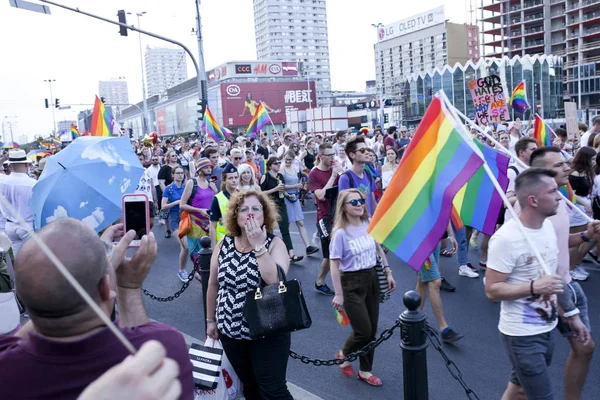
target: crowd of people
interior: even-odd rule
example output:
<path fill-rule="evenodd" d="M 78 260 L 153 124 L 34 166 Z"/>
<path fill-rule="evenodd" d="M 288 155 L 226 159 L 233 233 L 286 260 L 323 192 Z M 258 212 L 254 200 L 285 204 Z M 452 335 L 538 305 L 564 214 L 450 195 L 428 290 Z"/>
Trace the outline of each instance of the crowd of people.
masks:
<path fill-rule="evenodd" d="M 206 318 L 208 336 L 218 339 L 243 385 L 246 399 L 292 399 L 286 385 L 286 373 L 290 342 L 289 332 L 264 339 L 251 339 L 244 312 L 244 294 L 250 289 L 278 282 L 292 264 L 301 263 L 305 257 L 321 252 L 322 262 L 314 280 L 314 291 L 332 297 L 332 306 L 348 315 L 352 331 L 335 356 L 340 359 L 375 340 L 378 327 L 380 285 L 376 265 L 381 265 L 390 292 L 396 287 L 386 250 L 367 234 L 368 223 L 410 144 L 412 131 L 404 127 L 377 128 L 370 132 L 338 132 L 330 135 L 295 133 L 262 133 L 252 140 L 242 135 L 219 142 L 210 139 L 172 138 L 155 144 L 132 141 L 132 146 L 145 170 L 136 190 L 151 199 L 150 214 L 158 220 L 155 231 L 179 243 L 176 275 L 183 283 L 192 278 L 187 265 L 200 251 L 200 237 L 209 236 L 213 250 L 208 288 Z M 557 326 L 572 348 L 565 369 L 565 398 L 580 399 L 594 349 L 585 294 L 578 283 L 590 275 L 580 266 L 584 257 L 599 260 L 600 222 L 589 223 L 560 199 L 557 188 L 570 184 L 577 198 L 575 206 L 595 219 L 600 217 L 600 116 L 590 130 L 580 124 L 580 132 L 572 137 L 557 127 L 554 145 L 540 148 L 520 120 L 488 130 L 489 137 L 473 126 L 472 137 L 491 147 L 502 148 L 529 167 L 514 162 L 509 166 L 507 195 L 526 230 L 521 230 L 509 210 L 500 210 L 496 233 L 491 237 L 448 221 L 447 232 L 416 277 L 416 289 L 421 295 L 421 309 L 429 298 L 443 342 L 454 343 L 464 336 L 445 319 L 440 291 L 456 290 L 439 272 L 439 259 L 456 254 L 458 275 L 474 279 L 486 271 L 485 290 L 490 299 L 502 302 L 499 329 L 513 370 L 504 398 L 553 398 L 552 386 L 547 370 L 554 349 L 550 332 Z M 25 325 L 0 323 L 0 362 L 14 366 L 0 371 L 0 381 L 13 382 L 3 391 L 11 398 L 77 398 L 111 384 L 126 386 L 126 381 L 115 382 L 119 371 L 131 370 L 140 360 L 123 361 L 128 353 L 54 267 L 47 255 L 33 242 L 1 203 L 0 229 L 12 243 L 16 292 L 30 319 Z M 49 224 L 37 232 L 108 316 L 118 302 L 118 327 L 137 349 L 152 338 L 161 343 L 136 355 L 154 360 L 142 375 L 157 374 L 157 360 L 169 361 L 160 392 L 193 398 L 192 368 L 182 335 L 169 326 L 148 320 L 141 298 L 141 285 L 158 253 L 154 233 L 147 235 L 131 260 L 123 255 L 132 237 L 117 221 L 99 236 L 80 221 L 67 218 Z M 29 224 L 32 220 L 27 201 L 45 160 L 33 168 L 21 150 L 8 153 L 8 166 L 0 178 L 0 192 Z M 338 365 L 342 374 L 379 387 L 383 382 L 373 373 L 374 353 L 362 355 L 357 375 L 348 361 Z M 307 202 L 316 203 L 316 233 L 310 238 L 303 213 Z M 191 229 L 183 236 L 179 231 L 182 211 L 191 215 Z M 289 231 L 295 222 L 303 247 L 295 248 Z M 468 259 L 469 247 L 479 248 L 480 260 L 476 267 Z M 540 263 L 523 235 L 530 235 L 544 262 Z M 4 295 L 14 289 L 11 280 L 0 286 Z M 25 380 L 36 379 L 37 385 L 24 385 Z M 7 316 L 0 302 L 0 318 Z M 330 273 L 333 289 L 325 282 Z"/>

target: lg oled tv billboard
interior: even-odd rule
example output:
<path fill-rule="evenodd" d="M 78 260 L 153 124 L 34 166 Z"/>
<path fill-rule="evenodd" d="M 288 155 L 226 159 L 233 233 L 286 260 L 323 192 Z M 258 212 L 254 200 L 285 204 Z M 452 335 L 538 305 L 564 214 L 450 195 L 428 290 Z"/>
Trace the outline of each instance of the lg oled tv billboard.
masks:
<path fill-rule="evenodd" d="M 286 109 L 301 110 L 306 110 L 309 106 L 316 107 L 315 81 L 310 81 L 310 89 L 306 80 L 296 82 L 272 82 L 250 83 L 221 83 L 221 96 L 224 126 L 248 126 L 260 102 L 268 113 L 274 124 L 280 124 L 286 121 Z"/>

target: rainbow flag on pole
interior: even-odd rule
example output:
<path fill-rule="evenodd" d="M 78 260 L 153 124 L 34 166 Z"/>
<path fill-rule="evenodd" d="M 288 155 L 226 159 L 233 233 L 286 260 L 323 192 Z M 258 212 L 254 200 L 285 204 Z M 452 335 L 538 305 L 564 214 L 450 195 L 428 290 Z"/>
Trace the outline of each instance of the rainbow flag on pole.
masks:
<path fill-rule="evenodd" d="M 53 137 L 52 140 L 52 144 L 54 144 L 56 146 L 62 146 L 62 141 L 57 138 L 58 137 Z"/>
<path fill-rule="evenodd" d="M 71 130 L 72 138 L 75 139 L 82 136 L 81 135 L 80 132 L 79 132 L 77 127 L 73 124 L 71 126 Z"/>
<path fill-rule="evenodd" d="M 491 236 L 495 231 L 499 214 L 503 209 L 503 200 L 497 192 L 490 178 L 486 173 L 482 166 L 477 171 L 459 191 L 454 198 L 453 203 L 463 224 L 471 227 L 487 235 Z M 505 154 L 483 144 L 478 141 L 474 141 L 475 145 L 479 148 L 485 160 L 496 179 L 505 192 L 509 182 L 507 175 L 507 171 L 510 160 Z"/>
<path fill-rule="evenodd" d="M 96 96 L 95 101 L 92 118 L 91 125 L 91 136 L 111 136 L 112 129 L 114 124 L 114 120 L 110 111 L 106 109 L 104 105 L 98 96 Z"/>
<path fill-rule="evenodd" d="M 576 197 L 574 192 L 569 182 L 567 185 L 561 186 L 559 190 L 571 203 L 576 204 Z"/>
<path fill-rule="evenodd" d="M 510 98 L 510 104 L 513 109 L 523 114 L 526 110 L 530 108 L 530 107 L 527 101 L 525 85 L 525 80 L 523 80 L 515 87 L 512 94 Z"/>
<path fill-rule="evenodd" d="M 440 98 L 435 96 L 430 104 L 393 177 L 381 200 L 369 225 L 368 231 L 373 238 L 390 250 L 415 270 L 419 270 L 437 245 L 448 225 L 452 210 L 452 201 L 456 194 L 482 165 L 483 161 L 469 142 L 470 138 L 461 123 L 455 119 Z"/>
<path fill-rule="evenodd" d="M 207 136 L 218 142 L 219 141 L 225 140 L 225 136 L 221 128 L 215 119 L 207 106 L 205 111 L 203 123 Z"/>
<path fill-rule="evenodd" d="M 249 125 L 246 133 L 246 137 L 251 138 L 255 137 L 262 128 L 270 122 L 270 118 L 267 112 L 260 102 Z"/>
<path fill-rule="evenodd" d="M 553 130 L 546 124 L 540 116 L 536 114 L 535 118 L 534 127 L 534 138 L 536 139 L 538 147 L 547 146 L 551 146 L 553 137 L 555 134 Z"/>

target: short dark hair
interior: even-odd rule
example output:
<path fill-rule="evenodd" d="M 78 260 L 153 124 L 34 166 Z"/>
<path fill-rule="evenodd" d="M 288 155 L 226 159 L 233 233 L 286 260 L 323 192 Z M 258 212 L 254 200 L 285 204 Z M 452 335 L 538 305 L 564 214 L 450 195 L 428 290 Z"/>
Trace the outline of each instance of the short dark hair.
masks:
<path fill-rule="evenodd" d="M 365 143 L 365 139 L 364 136 L 360 135 L 353 135 L 347 140 L 344 151 L 352 163 L 353 163 L 353 159 L 350 157 L 350 153 L 355 153 L 357 149 L 357 145 L 360 143 Z"/>
<path fill-rule="evenodd" d="M 600 116 L 596 116 L 592 119 L 592 123 L 593 125 L 600 124 Z"/>
<path fill-rule="evenodd" d="M 336 139 L 338 139 L 342 137 L 347 134 L 347 132 L 342 130 L 341 130 L 337 132 L 336 133 Z"/>
<path fill-rule="evenodd" d="M 557 172 L 553 170 L 545 168 L 528 168 L 517 176 L 515 183 L 515 192 L 519 192 L 521 188 L 526 187 L 530 187 L 536 184 L 541 179 L 539 178 L 545 176 L 555 179 Z"/>
<path fill-rule="evenodd" d="M 530 143 L 532 143 L 536 144 L 537 142 L 535 138 L 525 136 L 521 138 L 515 143 L 515 147 L 514 147 L 517 157 L 519 157 L 520 153 L 520 152 L 525 151 Z"/>
<path fill-rule="evenodd" d="M 537 159 L 541 159 L 542 158 L 548 153 L 561 153 L 560 149 L 556 147 L 552 146 L 543 146 L 533 151 L 530 157 L 530 165 L 535 167 L 535 163 Z"/>
<path fill-rule="evenodd" d="M 204 152 L 205 152 L 205 157 L 208 158 L 213 154 L 217 153 L 218 155 L 218 150 L 216 148 L 210 147 L 208 148 L 206 148 Z"/>
<path fill-rule="evenodd" d="M 267 169 L 270 169 L 271 165 L 277 162 L 280 162 L 279 158 L 275 156 L 271 156 L 267 161 L 266 163 Z"/>
<path fill-rule="evenodd" d="M 392 135 L 397 131 L 397 127 L 395 126 L 390 126 L 387 130 L 388 134 L 391 135 Z"/>
<path fill-rule="evenodd" d="M 560 128 L 556 128 L 555 131 L 556 135 L 562 139 L 564 139 L 568 137 L 568 135 L 566 129 Z"/>
<path fill-rule="evenodd" d="M 319 144 L 318 151 L 319 153 L 323 153 L 326 151 L 324 150 L 332 149 L 332 145 L 330 143 L 326 142 Z"/>

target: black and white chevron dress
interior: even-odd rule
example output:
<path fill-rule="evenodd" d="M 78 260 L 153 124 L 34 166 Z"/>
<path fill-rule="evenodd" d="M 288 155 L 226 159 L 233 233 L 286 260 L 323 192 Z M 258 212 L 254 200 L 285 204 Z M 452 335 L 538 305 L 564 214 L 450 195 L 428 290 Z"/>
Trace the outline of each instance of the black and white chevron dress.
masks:
<path fill-rule="evenodd" d="M 248 325 L 243 312 L 247 290 L 257 288 L 261 283 L 261 278 L 256 257 L 253 250 L 247 253 L 239 252 L 235 247 L 233 236 L 225 235 L 218 258 L 219 265 L 218 272 L 218 281 L 219 285 L 216 315 L 219 332 L 233 339 L 245 339 L 250 340 Z M 274 236 L 268 234 L 265 245 L 268 249 Z"/>

